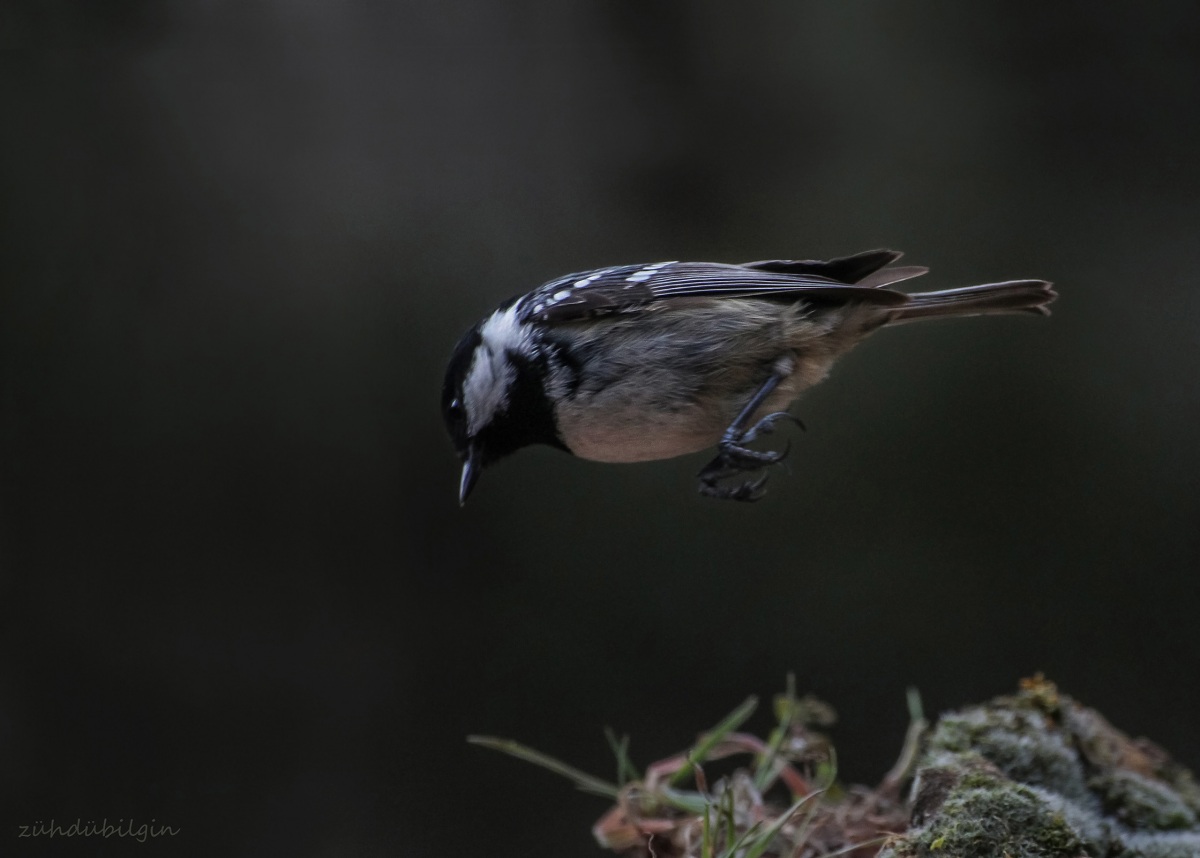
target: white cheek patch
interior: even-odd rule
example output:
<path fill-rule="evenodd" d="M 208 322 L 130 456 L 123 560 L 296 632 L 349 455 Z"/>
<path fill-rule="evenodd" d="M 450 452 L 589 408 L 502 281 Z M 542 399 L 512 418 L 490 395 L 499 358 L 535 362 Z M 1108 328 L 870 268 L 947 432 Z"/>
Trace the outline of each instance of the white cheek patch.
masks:
<path fill-rule="evenodd" d="M 507 392 L 513 373 L 511 366 L 505 367 L 503 361 L 489 347 L 481 345 L 476 351 L 473 361 L 464 381 L 463 394 L 467 415 L 467 435 L 474 436 L 498 414 L 506 410 L 508 402 Z"/>
<path fill-rule="evenodd" d="M 509 392 L 517 373 L 508 356 L 509 352 L 524 353 L 529 351 L 528 333 L 519 325 L 515 306 L 494 313 L 480 329 L 481 340 L 463 384 L 463 397 L 467 413 L 468 434 L 473 436 L 507 409 L 509 402 Z"/>

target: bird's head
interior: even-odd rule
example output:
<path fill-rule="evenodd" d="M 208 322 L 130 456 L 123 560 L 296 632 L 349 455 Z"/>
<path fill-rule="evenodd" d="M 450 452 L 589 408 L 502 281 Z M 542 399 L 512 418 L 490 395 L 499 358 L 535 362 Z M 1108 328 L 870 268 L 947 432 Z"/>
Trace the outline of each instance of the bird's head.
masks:
<path fill-rule="evenodd" d="M 463 464 L 459 488 L 459 503 L 463 505 L 485 467 L 527 445 L 545 443 L 566 449 L 558 438 L 552 407 L 546 395 L 547 368 L 529 328 L 520 322 L 515 307 L 511 305 L 500 309 L 468 331 L 456 346 L 448 366 L 442 393 L 443 417 L 456 451 Z"/>

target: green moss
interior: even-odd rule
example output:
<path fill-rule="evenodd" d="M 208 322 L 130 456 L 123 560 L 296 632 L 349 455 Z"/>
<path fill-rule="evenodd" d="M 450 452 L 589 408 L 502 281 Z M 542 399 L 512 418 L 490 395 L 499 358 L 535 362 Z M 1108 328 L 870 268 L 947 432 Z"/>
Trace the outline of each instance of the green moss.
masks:
<path fill-rule="evenodd" d="M 1087 854 L 1084 842 L 1061 814 L 1051 809 L 1043 799 L 1027 787 L 1003 779 L 972 773 L 950 792 L 935 819 L 929 827 L 911 835 L 901 849 L 893 847 L 896 855 L 941 856 L 948 858 L 1064 858 L 1077 858 Z"/>

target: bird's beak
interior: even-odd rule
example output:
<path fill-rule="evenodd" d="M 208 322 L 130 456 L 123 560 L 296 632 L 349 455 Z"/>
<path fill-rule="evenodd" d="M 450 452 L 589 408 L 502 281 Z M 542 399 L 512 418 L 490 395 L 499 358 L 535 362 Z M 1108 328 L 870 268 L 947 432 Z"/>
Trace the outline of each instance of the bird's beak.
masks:
<path fill-rule="evenodd" d="M 476 449 L 472 446 L 464 462 L 460 480 L 459 495 L 460 506 L 463 506 L 477 481 L 482 469 Z"/>

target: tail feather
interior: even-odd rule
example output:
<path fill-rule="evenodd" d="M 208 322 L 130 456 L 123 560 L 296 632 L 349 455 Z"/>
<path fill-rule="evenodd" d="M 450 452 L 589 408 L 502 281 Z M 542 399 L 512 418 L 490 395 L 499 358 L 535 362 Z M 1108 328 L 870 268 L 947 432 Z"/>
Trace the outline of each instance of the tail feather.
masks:
<path fill-rule="evenodd" d="M 1016 280 L 940 291 L 909 294 L 909 302 L 891 310 L 890 324 L 944 316 L 962 316 L 1015 313 L 1030 313 L 1049 316 L 1048 306 L 1057 296 L 1050 283 L 1042 280 Z"/>

